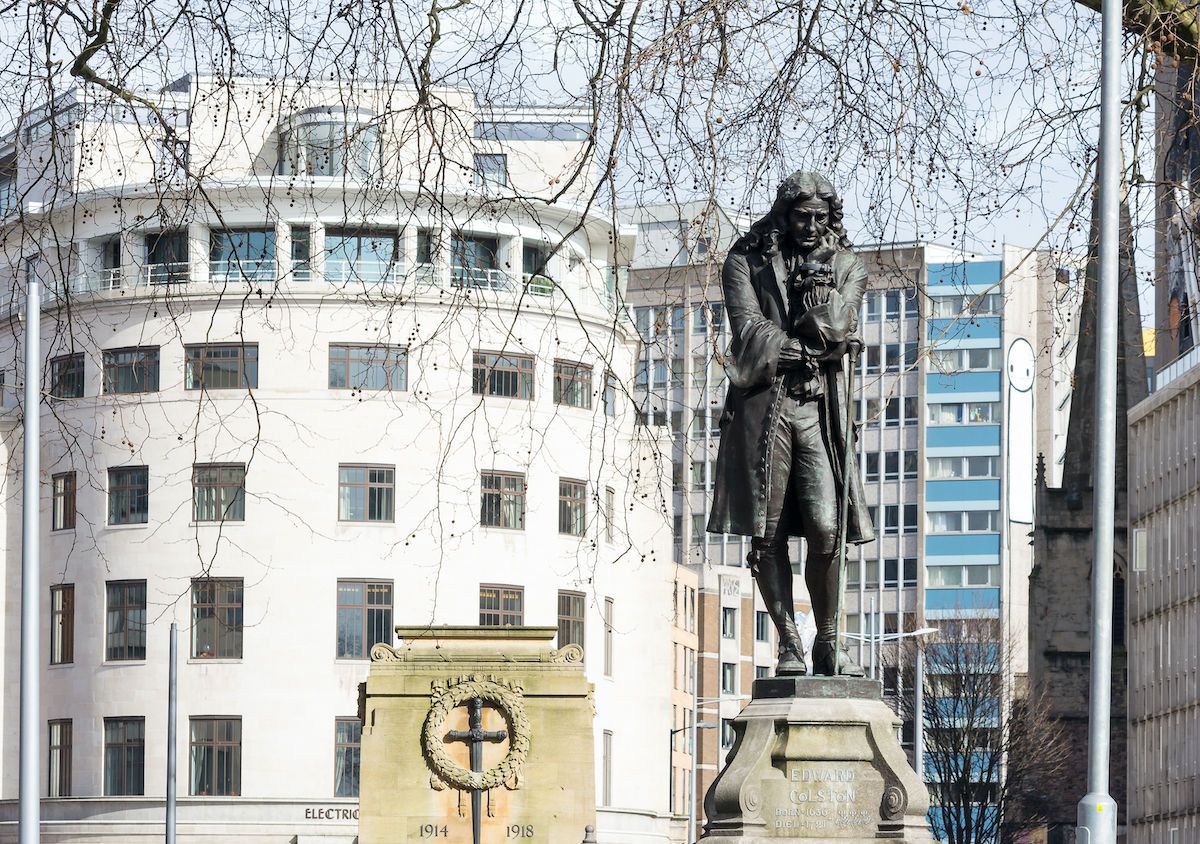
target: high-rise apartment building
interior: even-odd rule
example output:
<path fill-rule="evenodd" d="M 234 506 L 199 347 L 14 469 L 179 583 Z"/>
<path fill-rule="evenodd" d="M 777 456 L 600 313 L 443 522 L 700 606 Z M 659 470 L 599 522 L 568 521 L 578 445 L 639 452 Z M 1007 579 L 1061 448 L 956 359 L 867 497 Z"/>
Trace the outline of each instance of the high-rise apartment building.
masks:
<path fill-rule="evenodd" d="M 41 791 L 47 841 L 140 841 L 160 838 L 166 778 L 168 625 L 179 624 L 179 840 L 352 842 L 356 834 L 360 729 L 356 699 L 375 643 L 392 642 L 395 624 L 558 625 L 558 644 L 581 643 L 594 692 L 598 841 L 668 841 L 666 742 L 672 703 L 670 526 L 658 477 L 638 470 L 657 461 L 657 445 L 638 426 L 624 385 L 635 370 L 637 334 L 616 306 L 615 265 L 632 238 L 580 204 L 591 177 L 583 115 L 564 109 L 483 110 L 468 89 L 433 91 L 448 121 L 430 123 L 413 90 L 388 83 L 188 78 L 146 95 L 158 110 L 100 101 L 78 91 L 34 112 L 0 146 L 0 269 L 6 318 L 0 336 L 3 389 L 5 554 L 0 779 L 0 836 L 15 836 L 20 575 L 22 306 L 29 278 L 43 284 L 42 526 Z M 554 204 L 528 202 L 582 160 L 579 180 Z M 647 748 L 662 748 L 662 765 L 646 763 Z"/>
<path fill-rule="evenodd" d="M 850 552 L 845 588 L 845 626 L 854 654 L 894 697 L 907 695 L 904 634 L 966 618 L 995 618 L 995 636 L 1017 643 L 1008 678 L 1024 673 L 1034 469 L 1038 453 L 1058 468 L 1064 454 L 1077 323 L 1073 319 L 1079 296 L 1073 269 L 1054 266 L 1048 253 L 1006 247 L 998 259 L 981 259 L 930 243 L 860 247 L 870 275 L 858 330 L 865 344 L 856 374 L 860 469 L 879 538 Z M 709 206 L 648 207 L 630 215 L 640 234 L 627 299 L 644 342 L 634 393 L 641 424 L 668 428 L 674 437 L 675 560 L 699 573 L 702 601 L 698 697 L 716 699 L 722 724 L 742 707 L 753 677 L 769 674 L 775 663 L 775 637 L 745 565 L 748 540 L 704 534 L 725 384 L 720 362 L 730 343 L 721 308 L 720 265 L 730 244 L 752 221 Z M 714 777 L 733 738 L 723 732 L 700 741 L 698 795 Z M 809 610 L 801 577 L 796 576 L 797 613 Z M 799 540 L 790 551 L 796 572 L 803 570 Z M 904 724 L 903 741 L 911 749 L 915 726 Z"/>

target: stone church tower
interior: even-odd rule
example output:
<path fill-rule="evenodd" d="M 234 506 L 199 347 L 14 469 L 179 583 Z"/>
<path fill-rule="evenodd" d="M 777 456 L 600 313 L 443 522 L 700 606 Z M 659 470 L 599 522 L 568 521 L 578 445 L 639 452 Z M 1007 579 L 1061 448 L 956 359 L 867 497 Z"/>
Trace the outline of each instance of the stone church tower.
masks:
<path fill-rule="evenodd" d="M 1030 683 L 1033 693 L 1047 696 L 1052 714 L 1065 728 L 1071 748 L 1066 773 L 1048 804 L 1051 808 L 1047 844 L 1073 844 L 1077 802 L 1086 792 L 1090 643 L 1094 424 L 1096 380 L 1096 256 L 1094 246 L 1089 251 L 1081 313 L 1073 395 L 1061 488 L 1047 487 L 1045 465 L 1039 456 L 1034 537 L 1034 567 L 1030 578 L 1029 613 Z M 1118 356 L 1115 531 L 1114 634 L 1112 661 L 1111 751 L 1110 792 L 1120 808 L 1119 829 L 1123 829 L 1126 800 L 1126 667 L 1124 586 L 1127 568 L 1127 409 L 1147 396 L 1147 369 L 1141 345 L 1141 323 L 1128 210 L 1123 203 L 1120 223 Z M 1097 227 L 1093 219 L 1091 243 L 1097 242 Z"/>

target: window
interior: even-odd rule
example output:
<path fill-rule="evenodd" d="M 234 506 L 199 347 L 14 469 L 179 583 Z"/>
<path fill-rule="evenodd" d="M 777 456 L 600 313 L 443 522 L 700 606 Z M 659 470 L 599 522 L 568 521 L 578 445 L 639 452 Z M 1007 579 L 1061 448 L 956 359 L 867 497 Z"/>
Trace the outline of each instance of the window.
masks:
<path fill-rule="evenodd" d="M 900 348 L 900 344 L 889 343 L 884 346 L 885 358 L 885 372 L 892 373 L 898 373 L 901 367 Z"/>
<path fill-rule="evenodd" d="M 556 360 L 554 366 L 553 400 L 557 404 L 591 410 L 592 405 L 592 367 L 582 364 Z"/>
<path fill-rule="evenodd" d="M 136 796 L 144 794 L 145 723 L 143 716 L 131 718 L 104 718 L 104 796 Z"/>
<path fill-rule="evenodd" d="M 245 517 L 245 464 L 198 464 L 193 467 L 193 522 L 206 522 L 243 521 Z"/>
<path fill-rule="evenodd" d="M 104 383 L 104 394 L 133 394 L 155 392 L 159 390 L 159 347 L 135 347 L 103 351 Z"/>
<path fill-rule="evenodd" d="M 383 346 L 334 344 L 329 346 L 328 371 L 328 385 L 330 389 L 345 389 L 357 391 L 402 391 L 407 389 L 407 348 L 397 346 Z"/>
<path fill-rule="evenodd" d="M 919 416 L 919 406 L 917 397 L 905 397 L 903 400 L 903 425 L 908 426 L 917 425 Z"/>
<path fill-rule="evenodd" d="M 109 482 L 108 513 L 108 525 L 143 524 L 148 523 L 148 468 L 144 466 L 109 468 L 108 473 Z"/>
<path fill-rule="evenodd" d="M 865 360 L 866 374 L 877 374 L 881 371 L 882 347 L 874 345 L 866 346 L 866 356 Z"/>
<path fill-rule="evenodd" d="M 491 289 L 508 289 L 510 282 L 507 273 L 500 270 L 498 254 L 499 250 L 499 240 L 495 237 L 454 233 L 451 240 L 451 284 L 456 287 Z"/>
<path fill-rule="evenodd" d="M 275 264 L 275 228 L 211 231 L 209 244 L 210 280 L 217 282 L 232 281 L 266 282 L 272 284 L 276 281 Z"/>
<path fill-rule="evenodd" d="M 303 115 L 302 121 L 280 133 L 279 171 L 280 175 L 305 175 L 321 177 L 365 177 L 372 171 L 379 132 L 378 126 L 359 121 L 357 115 L 343 113 L 340 118 L 332 108 L 325 114 L 314 113 Z"/>
<path fill-rule="evenodd" d="M 918 450 L 905 450 L 903 453 L 903 476 L 905 480 L 915 480 L 918 475 Z"/>
<path fill-rule="evenodd" d="M 395 229 L 343 228 L 327 228 L 324 240 L 325 260 L 324 273 L 327 281 L 345 284 L 377 284 L 397 280 L 402 262 L 399 232 Z"/>
<path fill-rule="evenodd" d="M 899 586 L 899 559 L 884 559 L 884 579 L 883 584 L 884 588 L 895 588 Z"/>
<path fill-rule="evenodd" d="M 55 798 L 72 797 L 72 721 L 68 719 L 48 721 L 48 746 L 49 750 L 48 767 L 48 797 Z"/>
<path fill-rule="evenodd" d="M 191 345 L 186 347 L 185 374 L 185 389 L 194 390 L 254 389 L 258 387 L 258 348 L 256 344 L 220 344 L 216 345 Z"/>
<path fill-rule="evenodd" d="M 965 405 L 964 417 L 967 423 L 995 423 L 1001 421 L 1001 406 L 999 402 L 972 402 Z"/>
<path fill-rule="evenodd" d="M 604 376 L 604 386 L 603 399 L 605 415 L 609 417 L 615 417 L 616 413 L 617 389 L 617 381 L 614 375 L 610 372 L 606 372 Z"/>
<path fill-rule="evenodd" d="M 549 247 L 545 244 L 527 241 L 522 242 L 522 272 L 526 279 L 540 279 L 544 283 L 532 287 L 531 289 L 540 292 L 549 292 L 553 289 L 552 285 L 547 286 L 544 282 L 549 279 L 548 268 L 550 257 Z"/>
<path fill-rule="evenodd" d="M 861 565 L 859 560 L 846 560 L 846 589 L 857 590 L 861 583 Z"/>
<path fill-rule="evenodd" d="M 73 662 L 74 625 L 74 584 L 61 584 L 50 587 L 50 665 L 68 664 Z"/>
<path fill-rule="evenodd" d="M 147 589 L 145 580 L 131 581 L 111 581 L 106 584 L 106 632 L 105 661 L 129 660 L 142 660 L 146 658 L 146 635 Z"/>
<path fill-rule="evenodd" d="M 243 581 L 239 579 L 220 579 L 205 578 L 192 580 L 192 630 L 191 657 L 197 659 L 242 659 L 243 622 Z"/>
<path fill-rule="evenodd" d="M 80 352 L 56 357 L 51 359 L 51 377 L 50 398 L 55 399 L 79 398 L 84 396 L 84 382 L 85 368 L 84 355 Z"/>
<path fill-rule="evenodd" d="M 899 532 L 899 509 L 898 505 L 886 505 L 883 507 L 884 517 L 884 524 L 883 533 L 888 534 L 895 534 Z"/>
<path fill-rule="evenodd" d="M 392 634 L 393 587 L 390 582 L 339 580 L 337 584 L 337 643 L 336 656 L 340 659 L 368 659 L 373 646 L 379 642 L 390 643 Z"/>
<path fill-rule="evenodd" d="M 900 452 L 890 451 L 885 454 L 884 480 L 899 480 L 899 472 Z"/>
<path fill-rule="evenodd" d="M 888 695 L 896 695 L 898 691 L 899 677 L 899 670 L 897 666 L 883 666 L 883 694 Z"/>
<path fill-rule="evenodd" d="M 966 530 L 969 532 L 993 532 L 999 530 L 999 513 L 995 511 L 968 511 L 965 513 L 966 519 Z"/>
<path fill-rule="evenodd" d="M 52 476 L 52 509 L 51 530 L 55 531 L 73 529 L 76 524 L 76 478 L 75 472 L 57 473 Z"/>
<path fill-rule="evenodd" d="M 737 609 L 729 607 L 722 607 L 721 612 L 721 634 L 723 639 L 737 639 Z"/>
<path fill-rule="evenodd" d="M 586 484 L 580 481 L 560 479 L 559 486 L 559 532 L 566 535 L 583 536 L 585 531 L 586 509 Z"/>
<path fill-rule="evenodd" d="M 613 676 L 614 620 L 613 616 L 614 610 L 614 599 L 607 596 L 604 600 L 604 674 L 609 677 Z"/>
<path fill-rule="evenodd" d="M 393 466 L 339 465 L 339 520 L 363 522 L 394 522 L 395 470 Z"/>
<path fill-rule="evenodd" d="M 735 732 L 733 728 L 733 723 L 732 719 L 725 718 L 721 718 L 720 723 L 720 741 L 722 749 L 732 747 L 735 740 Z"/>
<path fill-rule="evenodd" d="M 584 623 L 585 597 L 582 593 L 566 591 L 558 591 L 558 647 L 561 648 L 568 644 L 584 645 Z"/>
<path fill-rule="evenodd" d="M 907 534 L 916 533 L 918 530 L 918 505 L 914 503 L 903 505 L 903 533 Z"/>
<path fill-rule="evenodd" d="M 613 740 L 613 732 L 604 729 L 602 736 L 602 778 L 601 805 L 610 806 L 612 802 Z"/>
<path fill-rule="evenodd" d="M 605 540 L 613 543 L 615 534 L 615 490 L 610 487 L 606 487 L 605 494 Z"/>
<path fill-rule="evenodd" d="M 998 468 L 999 458 L 994 456 L 974 456 L 965 458 L 966 470 L 967 477 L 998 477 L 999 473 Z"/>
<path fill-rule="evenodd" d="M 759 642 L 765 642 L 769 641 L 770 620 L 768 613 L 764 611 L 755 611 L 755 640 Z"/>
<path fill-rule="evenodd" d="M 481 477 L 481 499 L 480 524 L 486 526 L 523 530 L 525 514 L 525 478 L 522 474 L 489 472 L 482 472 Z"/>
<path fill-rule="evenodd" d="M 534 392 L 533 371 L 534 360 L 531 356 L 483 352 L 475 352 L 473 364 L 473 393 L 477 395 L 504 397 L 531 400 Z"/>
<path fill-rule="evenodd" d="M 905 558 L 903 561 L 903 586 L 908 588 L 917 586 L 917 558 Z"/>
<path fill-rule="evenodd" d="M 754 675 L 756 680 L 763 679 L 768 679 L 770 676 L 770 670 L 769 666 L 760 665 L 756 665 L 754 669 Z"/>
<path fill-rule="evenodd" d="M 880 565 L 878 559 L 864 560 L 864 579 L 863 584 L 865 588 L 874 589 L 878 587 L 880 583 Z"/>
<path fill-rule="evenodd" d="M 241 753 L 242 729 L 241 718 L 193 717 L 190 721 L 191 732 L 190 749 L 190 796 L 237 796 L 241 794 Z"/>
<path fill-rule="evenodd" d="M 865 480 L 869 482 L 874 482 L 880 480 L 880 456 L 878 452 L 869 452 L 864 455 L 865 471 Z"/>
<path fill-rule="evenodd" d="M 190 276 L 190 264 L 188 234 L 186 230 L 168 230 L 148 235 L 145 242 L 146 250 L 147 277 L 150 284 L 186 283 Z"/>
<path fill-rule="evenodd" d="M 481 184 L 491 183 L 498 185 L 508 185 L 507 168 L 507 156 L 503 154 L 482 154 L 476 153 L 474 157 L 474 164 L 476 183 Z"/>
<path fill-rule="evenodd" d="M 919 350 L 917 342 L 913 341 L 904 343 L 903 352 L 903 359 L 902 366 L 906 371 L 910 371 L 916 368 L 919 358 Z"/>
<path fill-rule="evenodd" d="M 900 318 L 900 306 L 901 298 L 899 289 L 890 289 L 885 292 L 885 318 L 891 320 Z"/>
<path fill-rule="evenodd" d="M 940 457 L 928 459 L 928 470 L 931 479 L 961 478 L 966 477 L 977 478 L 998 477 L 998 457 L 994 456 L 974 456 L 970 457 Z"/>
<path fill-rule="evenodd" d="M 884 427 L 896 427 L 900 425 L 900 399 L 893 397 L 886 400 L 884 412 Z"/>
<path fill-rule="evenodd" d="M 361 740 L 361 721 L 356 717 L 335 718 L 335 751 L 334 774 L 335 782 L 334 797 L 358 797 L 360 788 Z"/>
<path fill-rule="evenodd" d="M 865 294 L 864 298 L 867 321 L 874 321 L 880 318 L 880 295 L 874 291 L 870 291 Z"/>
<path fill-rule="evenodd" d="M 736 694 L 736 664 L 732 663 L 724 662 L 721 665 L 721 694 L 728 695 Z"/>
<path fill-rule="evenodd" d="M 524 596 L 523 586 L 481 585 L 479 589 L 479 625 L 496 627 L 511 626 L 519 626 L 524 624 L 523 602 Z"/>
<path fill-rule="evenodd" d="M 309 281 L 311 276 L 311 236 L 309 227 L 305 225 L 291 226 L 290 232 L 291 236 L 290 245 L 291 277 L 293 281 L 304 282 Z"/>

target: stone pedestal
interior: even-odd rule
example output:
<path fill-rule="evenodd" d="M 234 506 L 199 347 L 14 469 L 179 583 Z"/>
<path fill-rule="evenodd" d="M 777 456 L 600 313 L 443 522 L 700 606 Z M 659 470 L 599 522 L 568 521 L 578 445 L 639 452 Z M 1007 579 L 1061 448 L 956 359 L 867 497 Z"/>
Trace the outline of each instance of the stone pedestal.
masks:
<path fill-rule="evenodd" d="M 818 844 L 855 844 L 885 840 L 931 844 L 934 840 L 927 824 L 928 790 L 908 761 L 896 735 L 900 720 L 881 698 L 880 683 L 865 678 L 802 677 L 755 680 L 752 700 L 734 722 L 736 740 L 726 765 L 708 791 L 704 806 L 708 821 L 701 840 L 714 844 L 763 844 L 785 838 Z"/>
<path fill-rule="evenodd" d="M 582 649 L 572 644 L 557 650 L 551 645 L 558 631 L 553 627 L 397 627 L 402 646 L 375 645 L 361 706 L 363 718 L 359 824 L 359 844 L 508 842 L 512 844 L 575 844 L 595 822 L 593 690 L 583 674 Z"/>

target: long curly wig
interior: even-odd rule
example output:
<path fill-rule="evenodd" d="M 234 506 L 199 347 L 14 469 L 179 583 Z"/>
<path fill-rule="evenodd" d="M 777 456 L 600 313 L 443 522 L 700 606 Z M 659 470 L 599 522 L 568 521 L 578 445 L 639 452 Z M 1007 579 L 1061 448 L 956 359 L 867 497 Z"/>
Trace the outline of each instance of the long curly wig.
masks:
<path fill-rule="evenodd" d="M 771 256 L 779 252 L 784 238 L 789 214 L 794 205 L 816 197 L 825 200 L 829 207 L 829 238 L 834 246 L 848 250 L 852 248 L 852 244 L 845 230 L 843 204 L 830 181 L 818 173 L 806 171 L 797 171 L 785 179 L 778 188 L 776 197 L 768 214 L 751 225 L 750 230 L 737 241 L 733 248 L 741 252 L 761 250 L 764 255 Z"/>

